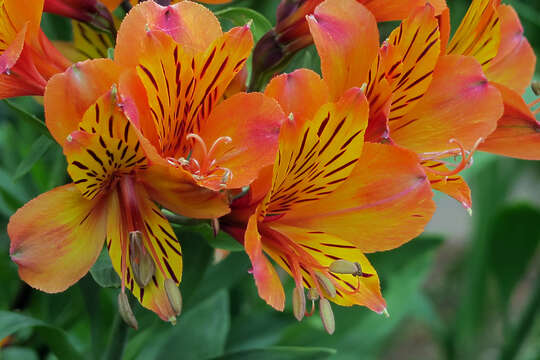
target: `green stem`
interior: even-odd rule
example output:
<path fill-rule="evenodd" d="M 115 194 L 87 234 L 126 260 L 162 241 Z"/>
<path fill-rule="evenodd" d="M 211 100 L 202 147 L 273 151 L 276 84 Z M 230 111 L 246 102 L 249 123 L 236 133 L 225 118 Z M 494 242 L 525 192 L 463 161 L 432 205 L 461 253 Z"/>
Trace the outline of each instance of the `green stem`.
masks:
<path fill-rule="evenodd" d="M 113 326 L 111 332 L 109 343 L 105 355 L 105 360 L 116 360 L 121 359 L 124 351 L 127 340 L 127 335 L 128 325 L 124 322 L 119 313 L 117 313 L 114 320 Z"/>
<path fill-rule="evenodd" d="M 501 360 L 510 360 L 514 359 L 518 352 L 529 331 L 533 325 L 535 320 L 535 316 L 540 306 L 540 282 L 536 281 L 535 288 L 531 294 L 530 299 L 518 322 L 516 327 L 511 330 L 509 335 L 506 339 L 506 341 L 502 348 L 499 358 Z"/>

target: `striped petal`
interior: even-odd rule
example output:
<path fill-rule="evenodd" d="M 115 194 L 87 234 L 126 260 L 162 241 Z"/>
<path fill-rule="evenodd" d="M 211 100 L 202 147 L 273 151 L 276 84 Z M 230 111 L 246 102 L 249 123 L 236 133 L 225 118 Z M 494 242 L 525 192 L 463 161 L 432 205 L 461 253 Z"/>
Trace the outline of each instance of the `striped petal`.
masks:
<path fill-rule="evenodd" d="M 109 92 L 100 98 L 84 115 L 78 130 L 69 135 L 64 150 L 68 163 L 68 172 L 85 198 L 92 199 L 108 191 L 114 184 L 114 180 L 123 175 L 128 175 L 135 171 L 148 169 L 148 161 L 138 138 L 133 128 L 116 102 L 115 93 Z"/>
<path fill-rule="evenodd" d="M 79 127 L 79 123 L 82 119 L 85 112 L 96 100 L 110 89 L 113 83 L 117 81 L 120 70 L 110 59 L 96 59 L 75 64 L 63 73 L 56 75 L 49 80 L 45 93 L 44 102 L 46 123 L 49 130 L 55 139 L 60 144 L 64 144 L 68 135 Z M 65 99 L 70 99 L 70 101 L 65 101 Z"/>
<path fill-rule="evenodd" d="M 106 200 L 101 201 L 89 200 L 83 198 L 75 185 L 71 184 L 56 188 L 35 198 L 17 211 L 10 219 L 7 229 L 11 241 L 10 254 L 13 261 L 18 264 L 20 277 L 32 287 L 51 293 L 63 291 L 77 281 L 86 274 L 97 258 L 103 246 L 106 234 Z"/>
<path fill-rule="evenodd" d="M 271 217 L 282 216 L 301 204 L 312 203 L 331 193 L 345 181 L 353 170 L 362 150 L 364 132 L 367 124 L 368 108 L 367 100 L 360 89 L 354 88 L 348 91 L 337 103 L 329 103 L 321 107 L 313 119 L 303 124 L 298 124 L 294 121 L 286 121 L 282 127 L 279 149 L 273 175 L 272 188 L 265 201 L 264 210 L 266 216 Z"/>
<path fill-rule="evenodd" d="M 466 14 L 447 47 L 447 54 L 472 56 L 485 68 L 494 58 L 497 54 L 501 37 L 501 27 L 499 15 L 496 10 L 496 6 L 499 0 L 473 0 Z"/>
<path fill-rule="evenodd" d="M 409 111 L 423 96 L 431 83 L 433 72 L 440 54 L 440 42 L 438 24 L 433 7 L 429 4 L 424 7 L 419 8 L 414 11 L 390 35 L 388 41 L 395 49 L 389 59 L 382 59 L 386 66 L 385 75 L 392 89 L 391 103 L 389 121 L 397 120 Z"/>
<path fill-rule="evenodd" d="M 471 191 L 468 185 L 462 177 L 458 175 L 442 176 L 430 171 L 430 169 L 440 172 L 448 172 L 450 171 L 443 163 L 435 161 L 426 161 L 421 164 L 427 168 L 425 172 L 428 176 L 432 189 L 440 191 L 450 196 L 459 202 L 465 209 L 470 210 L 472 207 Z"/>
<path fill-rule="evenodd" d="M 377 55 L 379 44 L 379 36 L 376 21 L 372 14 L 362 5 L 354 1 L 332 0 L 327 0 L 316 8 L 314 15 L 307 17 L 311 33 L 321 59 L 321 68 L 323 76 L 330 89 L 331 96 L 336 99 L 348 89 L 354 86 L 360 86 L 365 82 L 370 67 Z"/>
<path fill-rule="evenodd" d="M 365 306 L 378 313 L 382 313 L 387 307 L 380 291 L 379 279 L 375 270 L 361 250 L 351 243 L 334 236 L 318 231 L 313 231 L 305 228 L 286 226 L 277 223 L 269 226 L 287 239 L 281 241 L 281 245 L 288 244 L 288 252 L 283 252 L 277 247 L 271 247 L 276 243 L 265 246 L 265 250 L 272 258 L 278 264 L 292 276 L 297 272 L 301 274 L 303 285 L 307 288 L 321 288 L 314 275 L 315 271 L 325 274 L 332 282 L 336 290 L 336 296 L 327 298 L 340 306 L 349 306 L 356 305 Z M 328 271 L 329 264 L 340 259 L 359 263 L 365 276 L 356 277 L 348 274 L 335 274 Z"/>
<path fill-rule="evenodd" d="M 501 84 L 515 91 L 519 94 L 523 94 L 529 85 L 535 70 L 536 57 L 532 48 L 523 34 L 523 30 L 518 16 L 513 8 L 507 5 L 500 5 L 497 9 L 501 22 L 501 39 L 499 48 L 496 57 L 488 64 L 484 68 L 486 76 L 490 81 Z"/>
<path fill-rule="evenodd" d="M 300 206 L 276 221 L 281 224 L 323 232 L 338 237 L 355 245 L 363 252 L 383 251 L 397 247 L 419 235 L 431 217 L 435 209 L 430 185 L 416 155 L 409 151 L 395 146 L 366 143 L 359 162 L 345 182 L 331 194 L 313 203 Z"/>
<path fill-rule="evenodd" d="M 536 120 L 535 116 L 519 94 L 501 85 L 495 84 L 495 85 L 502 95 L 504 103 L 504 113 L 497 123 L 497 128 L 479 147 L 480 150 L 517 158 L 532 160 L 540 160 L 540 123 Z"/>
<path fill-rule="evenodd" d="M 184 52 L 191 56 L 206 51 L 211 44 L 222 35 L 221 27 L 218 20 L 211 11 L 200 5 L 189 1 L 183 1 L 175 5 L 163 7 L 152 1 L 148 1 L 135 6 L 128 14 L 123 21 L 118 32 L 117 43 L 115 50 L 115 59 L 121 66 L 137 66 L 142 56 L 148 52 L 147 41 L 154 31 L 162 32 L 170 36 L 181 45 Z"/>
<path fill-rule="evenodd" d="M 502 113 L 502 103 L 499 92 L 487 82 L 479 64 L 473 58 L 462 56 L 448 55 L 441 58 L 435 70 L 432 83 L 420 102 L 410 111 L 401 118 L 389 122 L 391 138 L 398 144 L 419 153 L 444 151 L 454 149 L 455 145 L 449 141 L 456 138 L 466 149 L 471 149 L 480 137 L 486 138 L 495 128 L 498 119 Z"/>
<path fill-rule="evenodd" d="M 146 250 L 151 256 L 155 265 L 155 274 L 149 284 L 143 288 L 139 287 L 133 276 L 133 270 L 132 265 L 127 258 L 123 258 L 126 263 L 126 273 L 122 275 L 122 254 L 127 255 L 129 246 L 128 242 L 130 229 L 126 221 L 129 214 L 122 213 L 122 208 L 117 191 L 111 195 L 113 199 L 108 209 L 107 226 L 107 238 L 106 243 L 113 266 L 117 273 L 126 280 L 126 285 L 143 306 L 153 311 L 166 321 L 176 315 L 170 305 L 164 287 L 164 281 L 168 278 L 172 279 L 176 284 L 180 283 L 182 275 L 182 254 L 180 245 L 169 223 L 161 213 L 159 209 L 149 198 L 143 186 L 136 184 L 136 207 L 139 211 L 141 224 L 135 229 L 143 233 L 143 242 Z"/>
<path fill-rule="evenodd" d="M 72 20 L 73 38 L 73 44 L 76 51 L 85 59 L 108 58 L 108 48 L 114 48 L 113 41 L 108 33 L 101 31 L 83 22 Z"/>
<path fill-rule="evenodd" d="M 275 269 L 263 252 L 263 247 L 257 224 L 258 215 L 256 212 L 249 220 L 246 231 L 244 241 L 244 246 L 252 264 L 252 271 L 258 291 L 259 296 L 274 308 L 281 311 L 284 309 L 285 297 L 283 287 Z"/>

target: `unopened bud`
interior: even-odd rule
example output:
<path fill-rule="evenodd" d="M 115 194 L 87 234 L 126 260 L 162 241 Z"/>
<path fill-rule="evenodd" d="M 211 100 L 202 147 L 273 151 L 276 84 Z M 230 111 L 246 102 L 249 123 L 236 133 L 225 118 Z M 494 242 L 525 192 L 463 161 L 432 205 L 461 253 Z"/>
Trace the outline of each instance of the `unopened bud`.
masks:
<path fill-rule="evenodd" d="M 312 301 L 317 301 L 319 298 L 319 294 L 316 288 L 309 288 L 307 294 L 307 298 Z"/>
<path fill-rule="evenodd" d="M 325 298 L 321 298 L 319 305 L 320 315 L 323 325 L 325 329 L 330 335 L 334 333 L 335 329 L 335 321 L 333 313 L 330 302 Z"/>
<path fill-rule="evenodd" d="M 121 316 L 125 323 L 131 327 L 136 330 L 138 329 L 138 324 L 136 319 L 129 304 L 128 296 L 121 290 L 118 297 L 118 309 Z"/>
<path fill-rule="evenodd" d="M 142 233 L 139 231 L 134 231 L 129 233 L 130 249 L 129 253 L 130 257 L 130 262 L 133 272 L 133 276 L 139 287 L 144 288 L 149 284 L 155 272 L 155 265 L 151 256 L 144 246 Z"/>
<path fill-rule="evenodd" d="M 336 296 L 336 290 L 331 280 L 319 271 L 315 271 L 315 275 L 319 284 L 328 295 L 331 299 L 332 298 Z"/>
<path fill-rule="evenodd" d="M 182 297 L 179 289 L 176 283 L 172 279 L 168 278 L 164 280 L 164 286 L 170 304 L 173 310 L 178 317 L 181 313 L 182 307 Z"/>
<path fill-rule="evenodd" d="M 360 269 L 357 265 L 357 263 L 353 263 L 349 261 L 341 259 L 337 260 L 330 264 L 329 269 L 330 272 L 338 274 L 350 274 L 354 275 L 357 274 Z"/>
<path fill-rule="evenodd" d="M 536 96 L 540 96 L 540 82 L 538 81 L 533 81 L 531 84 L 531 88 L 534 93 Z"/>
<path fill-rule="evenodd" d="M 302 320 L 305 314 L 306 308 L 306 300 L 305 295 L 304 288 L 298 286 L 293 289 L 292 301 L 293 307 L 293 312 L 295 317 L 298 321 Z"/>

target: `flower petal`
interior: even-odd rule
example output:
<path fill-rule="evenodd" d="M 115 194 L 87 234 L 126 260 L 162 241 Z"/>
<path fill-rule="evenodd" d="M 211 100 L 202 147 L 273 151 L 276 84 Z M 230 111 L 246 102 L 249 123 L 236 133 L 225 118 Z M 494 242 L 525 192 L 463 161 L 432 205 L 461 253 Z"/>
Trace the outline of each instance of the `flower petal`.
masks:
<path fill-rule="evenodd" d="M 419 153 L 449 150 L 455 148 L 454 144 L 450 143 L 450 139 L 456 139 L 467 149 L 471 149 L 480 137 L 486 138 L 494 129 L 503 109 L 500 95 L 496 88 L 489 84 L 482 72 L 480 65 L 473 59 L 469 57 L 453 55 L 448 55 L 441 58 L 435 70 L 432 83 L 420 102 L 410 111 L 401 118 L 393 121 L 389 121 L 391 138 L 398 144 Z"/>
<path fill-rule="evenodd" d="M 292 113 L 295 121 L 299 124 L 303 124 L 307 121 L 313 119 L 320 108 L 329 101 L 329 91 L 326 83 L 322 80 L 318 74 L 308 69 L 299 69 L 289 74 L 284 74 L 274 77 L 267 86 L 265 90 L 265 94 L 277 100 L 284 112 L 287 116 Z"/>
<path fill-rule="evenodd" d="M 499 84 L 494 84 L 501 93 L 504 103 L 504 113 L 498 122 L 496 130 L 479 146 L 479 150 L 486 151 L 502 155 L 518 158 L 532 160 L 540 160 L 540 122 L 538 122 L 532 112 L 519 94 Z"/>
<path fill-rule="evenodd" d="M 281 109 L 275 100 L 260 93 L 240 93 L 220 103 L 211 113 L 206 125 L 202 130 L 200 134 L 206 144 L 212 144 L 221 137 L 228 136 L 233 140 L 229 143 L 220 143 L 212 154 L 216 167 L 226 168 L 231 171 L 231 179 L 226 183 L 226 187 L 232 189 L 247 186 L 256 178 L 262 168 L 273 163 L 275 159 L 278 146 L 278 139 L 281 125 L 285 117 Z M 192 154 L 192 158 L 197 159 L 200 154 L 199 147 Z M 217 179 L 217 186 L 214 190 L 220 190 L 221 179 Z"/>
<path fill-rule="evenodd" d="M 300 206 L 276 221 L 282 224 L 320 231 L 339 237 L 354 244 L 363 252 L 383 251 L 398 247 L 421 233 L 434 212 L 435 208 L 429 183 L 416 155 L 410 151 L 394 146 L 379 144 L 365 143 L 361 158 L 346 182 L 329 195 L 312 204 L 307 204 Z"/>
<path fill-rule="evenodd" d="M 425 0 L 409 0 L 403 1 L 381 0 L 360 0 L 359 2 L 364 4 L 375 16 L 378 22 L 400 20 L 406 18 L 409 14 L 411 10 L 420 6 L 424 6 L 428 2 Z M 435 10 L 435 14 L 438 15 L 446 8 L 446 0 L 430 0 L 429 4 L 433 6 Z"/>
<path fill-rule="evenodd" d="M 102 248 L 106 233 L 105 199 L 94 201 L 88 200 L 83 198 L 74 184 L 68 184 L 54 189 L 34 199 L 18 210 L 10 219 L 7 230 L 11 242 L 10 253 L 12 260 L 18 264 L 20 277 L 32 287 L 48 292 L 61 292 L 73 284 L 86 274 L 97 258 Z"/>
<path fill-rule="evenodd" d="M 367 100 L 360 89 L 354 88 L 348 91 L 337 103 L 329 103 L 320 108 L 314 119 L 304 124 L 297 124 L 293 121 L 286 121 L 282 127 L 280 138 L 280 145 L 275 165 L 271 192 L 267 196 L 264 207 L 265 216 L 280 216 L 303 204 L 316 201 L 332 192 L 342 184 L 353 170 L 362 151 L 364 132 L 367 124 L 368 108 Z"/>
<path fill-rule="evenodd" d="M 321 59 L 321 66 L 323 77 L 329 86 L 331 95 L 335 99 L 342 95 L 346 90 L 354 86 L 360 86 L 365 82 L 370 67 L 377 55 L 379 44 L 379 35 L 375 18 L 364 6 L 354 1 L 334 0 L 327 0 L 316 8 L 314 15 L 307 17 L 311 33 Z"/>
<path fill-rule="evenodd" d="M 56 75 L 49 80 L 45 93 L 44 101 L 45 105 L 45 115 L 47 127 L 55 139 L 60 144 L 64 144 L 67 137 L 71 132 L 77 129 L 82 118 L 87 109 L 101 96 L 110 90 L 112 84 L 117 81 L 120 70 L 110 59 L 97 59 L 78 63 L 74 65 L 63 73 Z M 70 98 L 70 102 L 65 100 Z"/>
<path fill-rule="evenodd" d="M 426 170 L 427 175 L 432 188 L 442 192 L 452 197 L 460 203 L 464 207 L 469 210 L 472 208 L 472 201 L 470 188 L 463 178 L 458 175 L 446 176 L 442 176 Z M 440 172 L 448 172 L 449 170 L 443 163 L 432 161 L 421 162 L 423 166 Z"/>
<path fill-rule="evenodd" d="M 501 84 L 515 91 L 519 94 L 523 94 L 529 85 L 535 70 L 536 57 L 534 51 L 527 40 L 523 35 L 523 30 L 518 16 L 513 8 L 507 5 L 500 5 L 497 9 L 501 22 L 501 40 L 497 55 L 484 69 L 486 76 L 490 81 Z"/>
<path fill-rule="evenodd" d="M 496 55 L 498 50 L 501 37 L 501 26 L 499 16 L 496 10 L 496 4 L 501 0 L 473 0 L 460 25 L 448 45 L 447 50 L 448 54 L 472 56 L 485 68 L 493 59 Z"/>
<path fill-rule="evenodd" d="M 142 219 L 144 228 L 136 229 L 143 233 L 144 243 L 146 249 L 152 257 L 156 267 L 155 274 L 150 282 L 144 289 L 140 288 L 134 280 L 132 267 L 127 258 L 126 285 L 143 306 L 153 311 L 166 321 L 175 316 L 170 304 L 163 284 L 166 278 L 171 278 L 176 284 L 180 284 L 182 273 L 182 255 L 179 243 L 169 223 L 157 207 L 149 198 L 143 187 L 139 185 L 136 187 L 137 203 L 137 208 Z M 107 246 L 113 266 L 118 274 L 122 277 L 122 247 L 126 247 L 124 254 L 128 253 L 129 230 L 125 218 L 132 215 L 122 213 L 117 191 L 111 195 L 113 200 L 108 210 L 107 227 Z"/>
<path fill-rule="evenodd" d="M 281 311 L 284 309 L 285 297 L 283 287 L 275 269 L 263 253 L 262 247 L 261 236 L 258 231 L 257 222 L 258 215 L 255 214 L 250 217 L 245 235 L 244 242 L 245 249 L 251 261 L 253 267 L 252 271 L 258 291 L 259 296 L 275 309 Z"/>
<path fill-rule="evenodd" d="M 135 6 L 128 14 L 123 21 L 118 32 L 117 43 L 115 50 L 115 59 L 121 66 L 137 66 L 141 57 L 147 52 L 146 42 L 151 33 L 155 31 L 166 33 L 182 46 L 184 52 L 191 56 L 206 51 L 210 44 L 222 35 L 221 27 L 218 20 L 211 11 L 200 5 L 190 1 L 183 1 L 175 5 L 163 7 L 152 1 L 148 1 Z"/>

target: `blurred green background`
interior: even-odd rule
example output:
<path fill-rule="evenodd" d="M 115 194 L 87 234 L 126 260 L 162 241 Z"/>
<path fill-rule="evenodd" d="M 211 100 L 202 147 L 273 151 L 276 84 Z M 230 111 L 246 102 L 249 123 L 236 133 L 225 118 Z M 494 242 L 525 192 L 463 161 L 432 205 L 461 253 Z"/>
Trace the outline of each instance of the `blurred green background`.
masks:
<path fill-rule="evenodd" d="M 278 359 L 324 359 L 341 360 L 364 359 L 540 359 L 540 182 L 540 164 L 477 153 L 474 165 L 464 173 L 473 191 L 473 217 L 456 202 L 437 193 L 438 210 L 424 235 L 393 251 L 369 255 L 380 276 L 391 317 L 386 318 L 359 307 L 345 308 L 334 307 L 337 330 L 332 337 L 326 334 L 317 315 L 298 323 L 293 316 L 290 302 L 282 314 L 273 310 L 258 298 L 246 256 L 230 243 L 231 255 L 221 262 L 214 264 L 214 240 L 208 227 L 175 227 L 184 251 L 184 277 L 181 287 L 184 298 L 184 311 L 176 326 L 165 323 L 136 304 L 134 310 L 139 322 L 139 331 L 128 330 L 120 324 L 116 309 L 117 288 L 101 288 L 94 279 L 105 285 L 114 285 L 118 280 L 110 271 L 106 256 L 100 259 L 90 274 L 64 293 L 49 295 L 31 289 L 19 280 L 16 267 L 8 257 L 9 240 L 4 230 L 10 215 L 18 208 L 37 195 L 67 182 L 64 159 L 60 147 L 49 138 L 33 116 L 43 119 L 41 107 L 32 97 L 0 104 L 0 218 L 3 228 L 0 241 L 0 338 L 10 345 L 0 349 L 0 359 L 116 359 L 123 340 L 128 339 L 123 359 Z M 526 35 L 538 54 L 540 47 L 540 2 L 509 1 L 521 16 Z M 69 39 L 69 21 L 46 14 L 43 25 L 49 36 L 58 39 Z M 277 1 L 241 0 L 232 5 L 254 9 L 274 23 Z M 302 66 L 317 68 L 318 63 L 312 46 L 298 54 L 288 69 Z M 449 0 L 454 30 L 468 6 L 469 0 Z M 249 13 L 224 11 L 220 18 L 226 28 L 245 21 Z M 258 38 L 270 25 L 257 18 L 253 26 Z M 292 291 L 292 282 L 284 275 L 287 295 Z M 535 98 L 529 89 L 525 96 L 527 103 Z M 25 113 L 13 108 L 12 103 L 29 112 Z M 383 32 L 392 26 L 383 23 Z M 219 12 L 224 6 L 213 6 Z"/>

